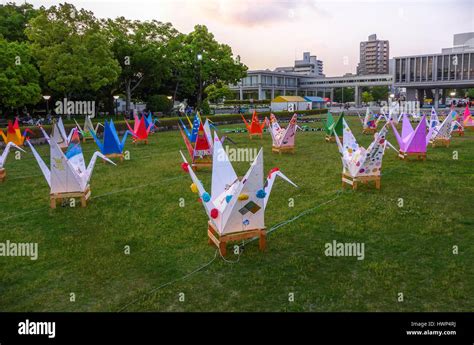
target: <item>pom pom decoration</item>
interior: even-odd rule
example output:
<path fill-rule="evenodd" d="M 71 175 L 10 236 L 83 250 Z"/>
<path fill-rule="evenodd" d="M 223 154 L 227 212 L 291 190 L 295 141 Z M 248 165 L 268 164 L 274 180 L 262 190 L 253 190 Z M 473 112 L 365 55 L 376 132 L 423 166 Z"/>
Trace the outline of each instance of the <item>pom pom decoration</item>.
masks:
<path fill-rule="evenodd" d="M 213 208 L 210 213 L 211 217 L 214 219 L 216 219 L 217 218 L 219 213 L 217 209 L 215 208 Z"/>
<path fill-rule="evenodd" d="M 207 203 L 208 202 L 209 202 L 211 198 L 209 194 L 206 192 L 205 191 L 202 195 L 202 200 Z"/>
<path fill-rule="evenodd" d="M 249 198 L 248 194 L 243 193 L 239 195 L 238 198 L 239 201 L 247 200 Z"/>
<path fill-rule="evenodd" d="M 181 162 L 181 167 L 183 171 L 188 172 L 189 172 L 189 164 L 184 162 L 182 164 Z"/>
<path fill-rule="evenodd" d="M 271 169 L 269 173 L 268 174 L 269 177 L 275 172 L 279 171 L 280 169 L 276 167 L 272 169 Z"/>
<path fill-rule="evenodd" d="M 227 195 L 225 199 L 228 204 L 232 198 L 232 195 Z"/>
<path fill-rule="evenodd" d="M 194 193 L 198 193 L 198 189 L 196 185 L 195 185 L 193 182 L 190 186 L 192 192 Z"/>
<path fill-rule="evenodd" d="M 265 198 L 266 194 L 266 192 L 262 189 L 258 190 L 256 193 L 256 197 L 260 199 L 261 199 Z"/>

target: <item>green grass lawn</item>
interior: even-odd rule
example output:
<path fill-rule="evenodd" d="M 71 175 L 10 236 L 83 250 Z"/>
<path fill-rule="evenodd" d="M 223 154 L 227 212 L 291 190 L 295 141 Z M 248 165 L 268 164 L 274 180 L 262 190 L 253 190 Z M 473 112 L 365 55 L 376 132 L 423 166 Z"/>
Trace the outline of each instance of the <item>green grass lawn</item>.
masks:
<path fill-rule="evenodd" d="M 229 134 L 239 147 L 264 147 L 265 173 L 276 166 L 300 187 L 296 188 L 281 180 L 276 181 L 266 212 L 266 223 L 268 230 L 296 216 L 300 217 L 279 227 L 268 235 L 267 252 L 259 253 L 257 241 L 247 243 L 241 256 L 229 252 L 225 262 L 207 242 L 207 218 L 202 206 L 190 189 L 191 178 L 180 169 L 181 158 L 178 151 L 186 149 L 178 131 L 153 134 L 149 145 L 137 146 L 127 143 L 132 159 L 114 166 L 98 162 L 91 181 L 92 197 L 87 207 L 49 209 L 49 189 L 30 151 L 18 162 L 11 153 L 6 166 L 9 178 L 0 187 L 0 242 L 38 242 L 39 258 L 35 261 L 23 257 L 0 257 L 0 311 L 376 311 L 474 311 L 474 132 L 467 132 L 464 138 L 454 137 L 450 148 L 429 148 L 427 161 L 399 161 L 394 151 L 387 149 L 383 164 L 382 190 L 378 191 L 364 186 L 355 192 L 341 189 L 342 166 L 336 144 L 324 142 L 324 132 L 300 132 L 297 137 L 296 155 L 272 155 L 270 134 L 265 133 L 263 140 L 248 140 L 246 133 Z M 365 258 L 324 256 L 325 244 L 334 240 L 341 242 L 360 242 L 365 244 Z M 367 147 L 372 136 L 363 136 L 357 117 L 349 121 L 357 139 Z M 211 171 L 198 171 L 197 175 L 209 191 Z M 234 163 L 237 174 L 243 176 L 248 168 L 248 162 Z M 96 146 L 89 142 L 83 146 L 87 163 Z M 38 149 L 48 163 L 49 146 L 42 145 Z M 123 252 L 127 244 L 132 249 L 129 256 Z M 70 293 L 76 293 L 76 302 L 70 302 Z M 459 246 L 459 254 L 453 255 L 453 246 Z M 458 160 L 452 160 L 453 150 L 458 152 Z M 396 146 L 394 135 L 390 132 L 389 139 Z M 180 207 L 180 197 L 185 199 L 185 207 Z M 289 207 L 289 198 L 294 198 L 294 207 Z M 289 302 L 289 293 L 294 293 L 294 302 Z M 399 198 L 403 198 L 404 206 L 398 207 Z M 398 301 L 398 293 L 403 293 L 403 302 Z"/>

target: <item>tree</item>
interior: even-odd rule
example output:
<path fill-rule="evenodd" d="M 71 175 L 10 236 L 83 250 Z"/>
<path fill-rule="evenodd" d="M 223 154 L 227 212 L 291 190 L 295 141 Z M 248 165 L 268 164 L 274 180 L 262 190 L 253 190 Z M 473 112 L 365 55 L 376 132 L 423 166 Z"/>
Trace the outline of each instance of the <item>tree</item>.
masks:
<path fill-rule="evenodd" d="M 107 38 L 101 30 L 99 23 L 92 13 L 83 9 L 78 10 L 72 5 L 67 3 L 47 9 L 42 8 L 37 16 L 31 20 L 26 31 L 28 37 L 32 43 L 32 50 L 47 88 L 59 95 L 69 98 L 73 95 L 80 96 L 94 97 L 97 91 L 117 80 L 120 72 L 120 66 L 113 56 Z"/>
<path fill-rule="evenodd" d="M 386 101 L 388 98 L 389 91 L 389 87 L 387 86 L 375 86 L 370 89 L 371 94 L 373 98 L 373 100 L 378 101 Z"/>
<path fill-rule="evenodd" d="M 15 41 L 22 42 L 27 40 L 27 38 L 24 31 L 26 27 L 29 20 L 34 17 L 38 14 L 38 10 L 35 10 L 31 4 L 26 3 L 19 5 L 12 3 L 8 3 L 5 5 L 0 5 L 0 36 L 3 36 L 4 39 L 8 41 Z"/>
<path fill-rule="evenodd" d="M 16 108 L 26 105 L 35 104 L 41 99 L 41 90 L 39 84 L 39 73 L 34 64 L 29 47 L 27 43 L 9 42 L 0 38 L 0 102 L 5 106 Z"/>
<path fill-rule="evenodd" d="M 369 91 L 364 91 L 361 96 L 362 100 L 362 102 L 367 103 L 372 102 L 374 99 L 372 95 Z"/>
<path fill-rule="evenodd" d="M 178 33 L 170 23 L 162 23 L 154 20 L 149 22 L 132 21 L 121 17 L 114 20 L 109 19 L 102 22 L 104 30 L 109 38 L 113 53 L 118 62 L 120 63 L 122 70 L 118 83 L 117 88 L 123 91 L 126 96 L 126 105 L 127 113 L 130 109 L 130 104 L 133 94 L 138 91 L 141 86 L 143 91 L 147 91 L 152 95 L 166 79 L 171 77 L 171 69 L 167 52 L 167 44 L 171 38 L 175 37 Z M 145 98 L 147 94 L 142 94 L 140 98 Z"/>
<path fill-rule="evenodd" d="M 239 58 L 234 59 L 232 51 L 229 45 L 221 44 L 215 40 L 213 34 L 209 32 L 206 26 L 200 25 L 196 25 L 193 32 L 186 35 L 181 38 L 181 54 L 183 54 L 182 65 L 178 67 L 184 69 L 183 78 L 193 78 L 192 84 L 196 85 L 197 99 L 197 108 L 201 106 L 204 90 L 207 86 L 221 82 L 225 84 L 237 83 L 242 78 L 246 76 L 247 67 L 241 63 Z"/>
<path fill-rule="evenodd" d="M 217 82 L 219 83 L 208 85 L 204 91 L 207 96 L 206 99 L 207 100 L 212 103 L 217 103 L 222 100 L 233 96 L 233 93 L 227 85 L 222 83 L 221 81 Z"/>
<path fill-rule="evenodd" d="M 169 112 L 172 108 L 172 100 L 167 97 L 169 96 L 163 95 L 153 95 L 147 99 L 147 107 L 150 111 L 157 112 L 161 112 L 165 113 Z"/>
<path fill-rule="evenodd" d="M 353 88 L 345 87 L 347 88 L 335 88 L 334 91 L 334 98 L 333 102 L 343 103 L 348 102 L 354 101 L 354 96 L 355 92 Z"/>

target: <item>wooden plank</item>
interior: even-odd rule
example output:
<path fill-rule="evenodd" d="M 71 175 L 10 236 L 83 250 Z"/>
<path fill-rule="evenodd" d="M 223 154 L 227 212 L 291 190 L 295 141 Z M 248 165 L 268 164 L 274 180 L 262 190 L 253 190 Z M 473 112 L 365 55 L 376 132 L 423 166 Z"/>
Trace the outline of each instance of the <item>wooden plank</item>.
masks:
<path fill-rule="evenodd" d="M 1 168 L 0 171 L 0 182 L 4 182 L 4 181 L 6 178 L 6 172 L 5 168 Z"/>

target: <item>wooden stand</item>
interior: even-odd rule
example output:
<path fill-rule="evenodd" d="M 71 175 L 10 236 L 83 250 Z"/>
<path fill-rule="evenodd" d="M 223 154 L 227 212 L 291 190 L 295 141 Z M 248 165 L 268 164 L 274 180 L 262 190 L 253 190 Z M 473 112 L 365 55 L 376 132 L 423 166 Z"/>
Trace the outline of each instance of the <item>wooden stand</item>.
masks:
<path fill-rule="evenodd" d="M 214 244 L 219 250 L 222 256 L 225 256 L 227 252 L 226 251 L 227 242 L 239 241 L 242 240 L 257 237 L 259 237 L 259 247 L 260 251 L 264 251 L 266 248 L 266 229 L 255 229 L 238 232 L 231 233 L 224 235 L 220 235 L 213 225 L 211 221 L 208 221 L 208 242 L 210 245 Z"/>
<path fill-rule="evenodd" d="M 191 164 L 193 171 L 197 171 L 199 167 L 200 168 L 212 168 L 212 161 L 197 161 Z"/>
<path fill-rule="evenodd" d="M 82 208 L 87 206 L 87 201 L 90 197 L 91 193 L 90 188 L 90 186 L 87 186 L 84 192 L 59 193 L 50 194 L 50 205 L 52 209 L 56 208 L 57 201 L 63 202 L 62 201 L 63 199 L 78 198 L 82 199 L 81 200 L 81 204 Z"/>
<path fill-rule="evenodd" d="M 432 146 L 432 147 L 441 146 L 449 147 L 450 143 L 450 139 L 442 138 L 437 138 L 430 142 Z"/>
<path fill-rule="evenodd" d="M 326 142 L 336 142 L 335 136 L 326 135 L 325 138 Z M 343 141 L 343 139 L 340 135 L 339 138 L 342 143 Z"/>
<path fill-rule="evenodd" d="M 92 135 L 88 136 L 83 136 L 82 141 L 84 143 L 86 143 L 87 140 L 94 140 L 94 137 L 93 139 Z"/>
<path fill-rule="evenodd" d="M 381 185 L 381 175 L 363 176 L 353 177 L 349 175 L 343 173 L 342 176 L 342 185 L 343 189 L 345 188 L 346 184 L 352 186 L 352 189 L 355 190 L 357 189 L 358 183 L 368 184 L 371 180 L 375 182 L 375 188 L 380 191 Z"/>
<path fill-rule="evenodd" d="M 454 133 L 458 133 L 458 136 L 464 136 L 464 130 L 457 130 L 452 132 L 454 135 Z"/>
<path fill-rule="evenodd" d="M 249 131 L 249 135 L 250 139 L 253 139 L 254 136 L 260 137 L 261 140 L 263 137 L 263 133 L 250 133 Z"/>
<path fill-rule="evenodd" d="M 288 146 L 278 147 L 272 146 L 272 154 L 273 152 L 281 154 L 282 153 L 290 153 L 294 154 L 295 152 L 295 147 L 293 146 Z"/>
<path fill-rule="evenodd" d="M 133 144 L 137 144 L 141 142 L 147 145 L 148 143 L 148 139 L 141 139 L 133 138 Z"/>
<path fill-rule="evenodd" d="M 0 182 L 4 182 L 4 181 L 6 178 L 6 170 L 4 168 L 0 168 Z"/>
<path fill-rule="evenodd" d="M 372 134 L 376 133 L 376 128 L 365 128 L 362 133 L 365 134 Z"/>
<path fill-rule="evenodd" d="M 106 154 L 105 156 L 110 159 L 119 158 L 122 163 L 124 159 L 124 157 L 123 153 L 114 153 L 112 154 Z M 105 162 L 107 161 L 103 160 L 104 163 L 107 163 Z"/>
<path fill-rule="evenodd" d="M 404 160 L 408 160 L 410 156 L 411 157 L 416 157 L 416 159 L 425 161 L 426 159 L 426 152 L 405 152 L 399 151 L 398 158 Z"/>

